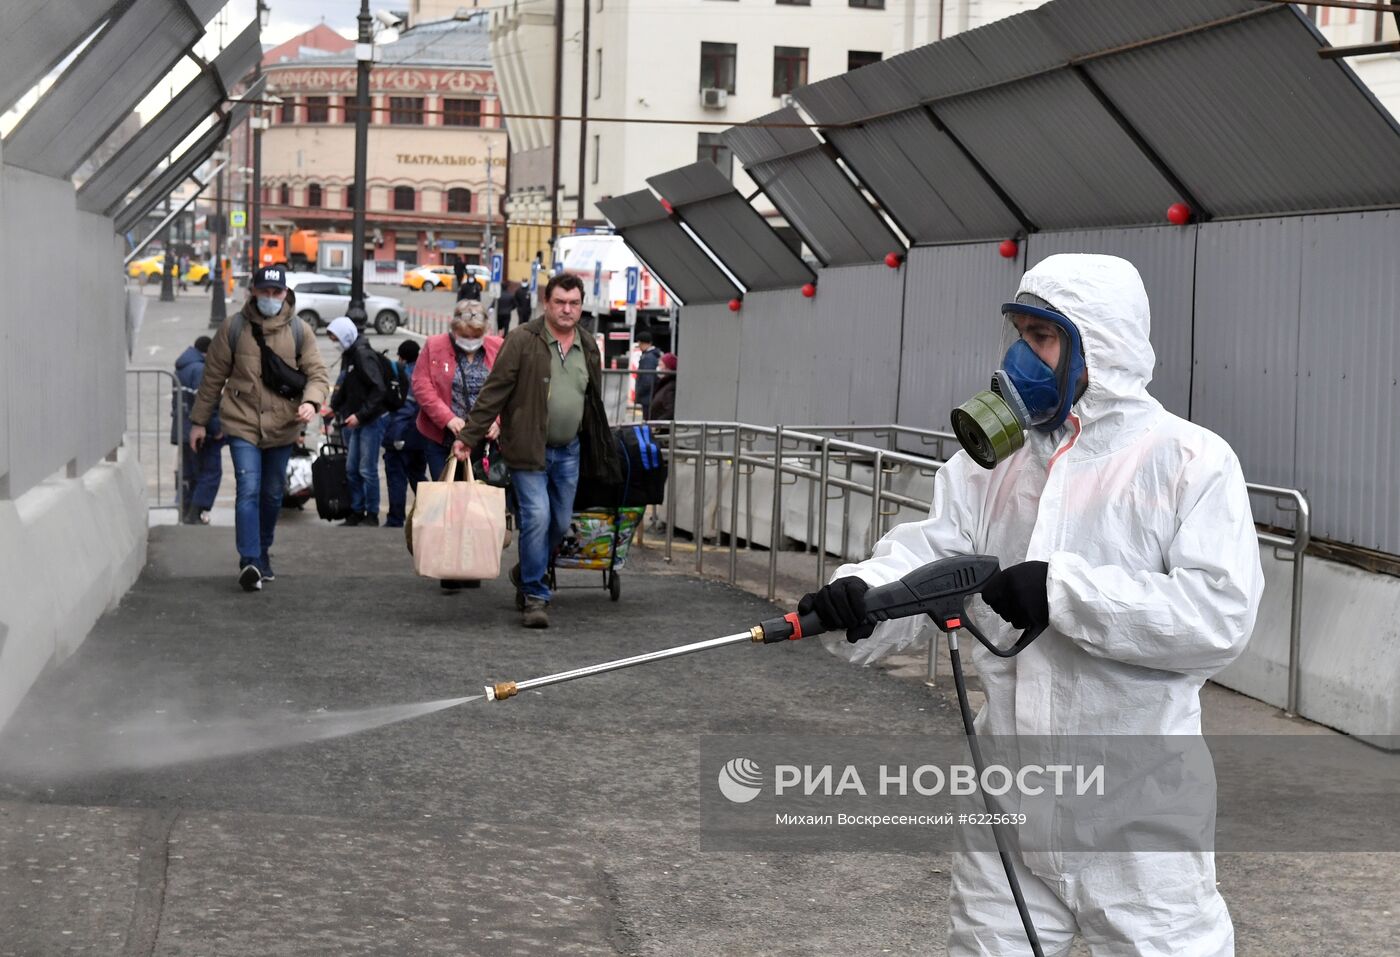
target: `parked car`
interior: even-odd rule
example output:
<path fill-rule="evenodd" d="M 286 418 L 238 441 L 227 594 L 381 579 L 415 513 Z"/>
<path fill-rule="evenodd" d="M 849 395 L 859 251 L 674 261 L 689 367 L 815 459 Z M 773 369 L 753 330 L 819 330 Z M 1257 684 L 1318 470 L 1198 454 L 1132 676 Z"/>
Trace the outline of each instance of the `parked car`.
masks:
<path fill-rule="evenodd" d="M 455 279 L 452 267 L 436 266 L 422 266 L 405 272 L 403 281 L 403 285 L 418 291 L 432 291 L 438 287 L 449 292 L 454 288 Z"/>
<path fill-rule="evenodd" d="M 165 267 L 164 258 L 161 254 L 134 261 L 128 265 L 127 274 L 130 278 L 139 278 L 148 283 L 155 283 L 161 281 L 161 275 Z M 210 283 L 210 271 L 208 266 L 202 263 L 190 262 L 185 282 L 206 286 Z M 174 278 L 178 280 L 178 269 Z"/>
<path fill-rule="evenodd" d="M 349 280 L 317 273 L 296 272 L 287 274 L 287 284 L 295 291 L 297 315 L 318 329 L 327 325 L 335 318 L 346 315 L 350 301 L 351 285 Z M 365 296 L 365 307 L 369 322 L 376 333 L 392 334 L 403 321 L 405 314 L 404 304 L 398 299 L 371 294 Z"/>

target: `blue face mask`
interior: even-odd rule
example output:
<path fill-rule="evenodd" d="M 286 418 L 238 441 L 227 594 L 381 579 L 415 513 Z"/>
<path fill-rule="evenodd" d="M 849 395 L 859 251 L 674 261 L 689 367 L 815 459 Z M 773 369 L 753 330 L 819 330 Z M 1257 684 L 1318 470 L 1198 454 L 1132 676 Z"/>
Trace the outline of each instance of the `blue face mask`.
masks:
<path fill-rule="evenodd" d="M 283 302 L 271 297 L 257 296 L 256 299 L 257 308 L 262 315 L 269 318 L 274 317 L 279 314 L 283 306 Z"/>
<path fill-rule="evenodd" d="M 1053 418 L 1061 405 L 1060 390 L 1055 370 L 1042 360 L 1025 340 L 1017 340 L 1008 350 L 1002 362 L 996 381 L 1001 388 L 993 388 L 1007 398 L 1007 385 L 1012 388 L 1024 411 L 1026 423 L 1030 425 L 1040 425 Z"/>

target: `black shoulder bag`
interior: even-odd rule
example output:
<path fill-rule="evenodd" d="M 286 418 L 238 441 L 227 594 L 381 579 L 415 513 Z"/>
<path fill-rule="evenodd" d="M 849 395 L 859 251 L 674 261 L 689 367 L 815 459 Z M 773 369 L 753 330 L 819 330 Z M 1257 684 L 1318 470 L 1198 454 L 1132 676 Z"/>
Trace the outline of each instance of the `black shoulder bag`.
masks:
<path fill-rule="evenodd" d="M 264 385 L 281 397 L 287 399 L 295 399 L 301 396 L 309 378 L 297 368 L 289 365 L 267 345 L 259 323 L 250 323 L 252 333 L 261 353 L 261 378 Z M 296 357 L 299 365 L 300 350 L 298 349 Z M 300 321 L 293 316 L 292 323 Z"/>

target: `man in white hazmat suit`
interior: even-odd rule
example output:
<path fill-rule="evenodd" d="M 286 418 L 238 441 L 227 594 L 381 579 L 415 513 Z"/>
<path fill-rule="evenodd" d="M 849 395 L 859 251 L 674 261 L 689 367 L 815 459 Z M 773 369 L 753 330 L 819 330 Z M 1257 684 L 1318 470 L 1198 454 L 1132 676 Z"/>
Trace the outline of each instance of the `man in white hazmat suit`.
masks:
<path fill-rule="evenodd" d="M 878 654 L 908 644 L 926 623 L 914 618 L 864 625 L 863 592 L 937 559 L 964 554 L 995 555 L 1002 567 L 968 611 L 992 642 L 1007 648 L 1026 625 L 1046 623 L 1045 633 L 1016 657 L 1002 659 L 973 644 L 974 661 L 987 697 L 975 724 L 980 735 L 1201 735 L 1199 687 L 1240 653 L 1252 630 L 1263 586 L 1257 539 L 1241 467 L 1229 444 L 1213 433 L 1167 412 L 1146 390 L 1154 365 L 1147 296 L 1135 267 L 1120 258 L 1096 255 L 1056 255 L 1026 273 L 1004 313 L 1018 340 L 1007 353 L 1004 370 L 1039 362 L 1058 378 L 1060 412 L 1027 429 L 1023 447 L 993 464 L 960 452 L 936 473 L 929 519 L 899 526 L 879 541 L 870 560 L 838 568 L 830 585 L 804 598 L 800 609 L 817 611 L 828 628 L 848 628 L 848 640 L 870 639 Z M 1216 884 L 1210 852 L 1061 854 L 1012 849 L 1014 864 L 1045 954 L 1064 954 L 1079 933 L 1095 955 L 1233 955 L 1233 926 Z M 950 894 L 949 954 L 1007 957 L 1031 952 L 996 853 L 956 854 Z"/>

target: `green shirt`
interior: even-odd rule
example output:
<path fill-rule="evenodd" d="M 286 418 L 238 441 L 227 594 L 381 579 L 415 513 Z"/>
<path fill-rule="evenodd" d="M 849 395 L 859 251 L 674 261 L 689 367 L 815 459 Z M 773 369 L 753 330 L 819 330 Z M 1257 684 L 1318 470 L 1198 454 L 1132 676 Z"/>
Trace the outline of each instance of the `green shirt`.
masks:
<path fill-rule="evenodd" d="M 562 355 L 556 338 L 546 322 L 543 329 L 551 359 L 551 376 L 548 397 L 548 411 L 546 442 L 548 446 L 563 446 L 568 444 L 578 435 L 583 416 L 585 398 L 589 377 L 584 351 L 577 338 L 584 333 L 576 329 L 574 341 L 566 356 Z"/>

